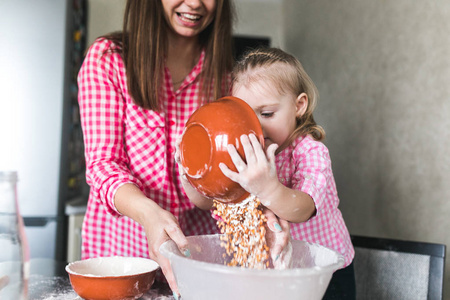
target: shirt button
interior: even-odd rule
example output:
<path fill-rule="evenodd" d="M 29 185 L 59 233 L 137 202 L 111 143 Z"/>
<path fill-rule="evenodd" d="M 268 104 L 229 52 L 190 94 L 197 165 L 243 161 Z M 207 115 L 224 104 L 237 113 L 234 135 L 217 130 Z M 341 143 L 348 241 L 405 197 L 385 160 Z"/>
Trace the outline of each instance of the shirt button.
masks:
<path fill-rule="evenodd" d="M 172 146 L 170 149 L 169 147 L 169 151 L 172 155 L 175 151 L 175 150 Z"/>

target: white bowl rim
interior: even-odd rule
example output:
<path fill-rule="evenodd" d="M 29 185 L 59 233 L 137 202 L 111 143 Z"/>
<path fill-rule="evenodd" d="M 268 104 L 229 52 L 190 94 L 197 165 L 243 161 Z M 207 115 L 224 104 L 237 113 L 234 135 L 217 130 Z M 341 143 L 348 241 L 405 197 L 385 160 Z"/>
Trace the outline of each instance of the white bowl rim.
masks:
<path fill-rule="evenodd" d="M 343 255 L 334 250 L 319 244 L 310 243 L 305 241 L 292 240 L 293 243 L 304 243 L 318 246 L 333 252 L 337 255 L 337 260 L 335 263 L 325 266 L 318 266 L 306 268 L 275 269 L 254 269 L 239 267 L 232 267 L 224 265 L 194 260 L 184 256 L 181 252 L 177 254 L 170 252 L 166 249 L 169 244 L 174 244 L 174 241 L 169 240 L 161 245 L 160 250 L 161 254 L 170 260 L 177 262 L 182 262 L 188 265 L 189 267 L 194 268 L 202 269 L 206 271 L 213 271 L 217 273 L 229 273 L 234 275 L 232 276 L 248 276 L 271 277 L 275 275 L 278 277 L 305 276 L 318 275 L 335 271 L 343 266 L 345 262 Z M 202 235 L 205 236 L 220 236 L 220 234 L 212 234 L 210 235 Z M 188 240 L 193 237 L 197 236 L 189 236 Z"/>
<path fill-rule="evenodd" d="M 68 274 L 77 275 L 85 277 L 94 278 L 112 278 L 127 277 L 139 275 L 152 272 L 157 270 L 160 268 L 159 264 L 155 261 L 149 258 L 137 257 L 113 256 L 107 257 L 97 257 L 80 260 L 72 262 L 66 265 L 65 269 Z M 140 260 L 142 264 L 143 263 L 148 264 L 149 268 L 147 269 L 149 270 L 141 271 L 135 273 L 111 275 L 101 275 L 81 273 L 72 270 L 72 267 L 82 264 L 88 264 L 93 261 L 96 261 L 99 260 L 106 262 L 111 261 L 120 262 L 132 260 L 136 261 Z"/>

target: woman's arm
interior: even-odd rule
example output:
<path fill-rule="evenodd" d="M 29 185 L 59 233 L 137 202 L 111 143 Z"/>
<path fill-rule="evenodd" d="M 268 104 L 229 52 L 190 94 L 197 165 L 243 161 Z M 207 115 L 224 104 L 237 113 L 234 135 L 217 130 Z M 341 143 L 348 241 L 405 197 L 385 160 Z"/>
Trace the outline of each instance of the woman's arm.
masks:
<path fill-rule="evenodd" d="M 128 166 L 128 159 L 124 144 L 124 119 L 125 101 L 120 88 L 120 79 L 116 70 L 120 69 L 121 59 L 118 53 L 106 53 L 112 43 L 106 40 L 97 40 L 91 47 L 88 52 L 78 75 L 78 83 L 79 89 L 78 98 L 85 150 L 87 182 L 96 198 L 102 202 L 110 213 L 115 216 L 120 215 L 114 206 L 113 200 L 114 194 L 118 187 L 125 183 L 133 183 L 139 185 L 139 181 L 131 175 Z"/>
<path fill-rule="evenodd" d="M 144 230 L 147 238 L 150 258 L 154 259 L 160 266 L 172 290 L 178 294 L 178 290 L 174 276 L 172 272 L 169 260 L 159 253 L 159 247 L 166 241 L 170 239 L 176 243 L 181 252 L 188 256 L 190 255 L 187 250 L 188 242 L 181 229 L 175 217 L 169 212 L 163 209 L 156 203 L 145 196 L 140 189 L 133 184 L 125 184 L 117 190 L 114 200 L 117 210 L 122 214 L 131 218 L 144 227 Z"/>
<path fill-rule="evenodd" d="M 182 232 L 175 217 L 169 212 L 159 207 L 157 203 L 146 197 L 139 187 L 142 183 L 132 173 L 129 168 L 129 158 L 126 150 L 124 136 L 126 102 L 121 86 L 123 80 L 120 76 L 123 63 L 118 53 L 112 52 L 106 52 L 111 42 L 101 40 L 94 43 L 87 55 L 78 76 L 80 112 L 85 145 L 87 174 L 87 180 L 96 198 L 102 202 L 106 210 L 116 217 L 127 216 L 143 226 L 147 238 L 150 257 L 159 263 L 172 289 L 177 292 L 176 284 L 168 261 L 159 254 L 159 246 L 168 239 L 173 239 L 182 252 L 186 248 L 187 241 Z"/>

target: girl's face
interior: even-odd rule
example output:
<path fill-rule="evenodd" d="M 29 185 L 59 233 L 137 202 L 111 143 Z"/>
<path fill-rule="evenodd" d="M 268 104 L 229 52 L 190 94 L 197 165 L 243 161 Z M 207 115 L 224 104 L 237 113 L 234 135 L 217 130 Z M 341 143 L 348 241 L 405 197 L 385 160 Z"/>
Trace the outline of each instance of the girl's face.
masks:
<path fill-rule="evenodd" d="M 161 0 L 164 9 L 166 21 L 171 29 L 178 35 L 186 37 L 193 37 L 199 34 L 211 23 L 214 18 L 216 9 L 216 0 Z M 149 0 L 152 1 L 156 0 Z"/>
<path fill-rule="evenodd" d="M 302 116 L 306 110 L 308 101 L 307 95 L 303 93 L 297 96 L 290 93 L 286 94 L 279 94 L 278 90 L 270 83 L 261 81 L 254 83 L 248 87 L 241 85 L 233 89 L 233 96 L 240 98 L 250 105 L 258 117 L 262 127 L 265 140 L 265 148 L 274 143 L 279 146 L 283 144 L 293 132 L 296 127 L 296 118 Z"/>

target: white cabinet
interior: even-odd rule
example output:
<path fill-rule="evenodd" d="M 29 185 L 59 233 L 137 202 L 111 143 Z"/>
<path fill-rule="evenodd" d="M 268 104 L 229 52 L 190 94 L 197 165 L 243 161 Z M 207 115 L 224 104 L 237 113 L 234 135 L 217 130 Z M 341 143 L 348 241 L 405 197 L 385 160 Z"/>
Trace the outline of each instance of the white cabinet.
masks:
<path fill-rule="evenodd" d="M 74 214 L 69 216 L 68 235 L 67 259 L 68 262 L 76 261 L 81 259 L 81 244 L 82 246 L 81 231 L 82 225 L 84 218 L 84 214 Z"/>
<path fill-rule="evenodd" d="M 78 198 L 68 203 L 66 206 L 65 212 L 69 219 L 68 226 L 67 256 L 67 261 L 70 262 L 76 261 L 81 259 L 81 251 L 82 241 L 81 234 L 82 226 L 86 209 L 86 202 L 83 198 Z"/>

